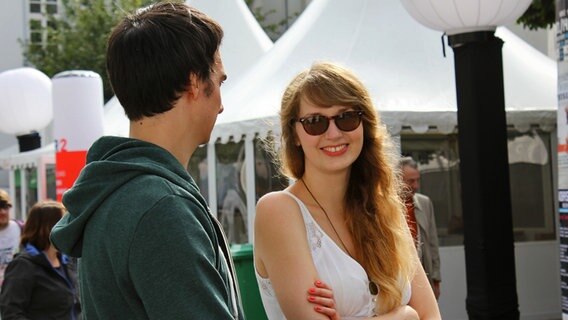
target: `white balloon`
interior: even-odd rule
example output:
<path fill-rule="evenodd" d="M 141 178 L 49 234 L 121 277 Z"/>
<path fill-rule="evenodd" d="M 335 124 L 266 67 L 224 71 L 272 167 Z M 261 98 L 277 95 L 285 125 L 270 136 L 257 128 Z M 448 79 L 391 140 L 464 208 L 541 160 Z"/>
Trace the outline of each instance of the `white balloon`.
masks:
<path fill-rule="evenodd" d="M 2 123 L 0 126 L 0 131 L 9 134 L 20 135 L 43 129 L 49 124 L 53 117 L 52 98 L 52 84 L 50 78 L 39 70 L 31 68 L 19 68 L 6 71 L 0 73 L 0 112 Z"/>

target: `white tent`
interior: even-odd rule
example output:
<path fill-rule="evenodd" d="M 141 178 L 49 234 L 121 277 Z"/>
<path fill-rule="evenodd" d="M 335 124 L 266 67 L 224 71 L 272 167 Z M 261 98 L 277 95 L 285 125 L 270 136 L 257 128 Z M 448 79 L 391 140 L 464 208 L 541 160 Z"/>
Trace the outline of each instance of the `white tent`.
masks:
<path fill-rule="evenodd" d="M 186 2 L 217 20 L 223 28 L 225 34 L 221 48 L 221 53 L 224 64 L 225 70 L 228 75 L 228 80 L 224 89 L 231 88 L 234 83 L 233 78 L 236 79 L 256 62 L 266 52 L 273 46 L 272 42 L 263 30 L 243 0 L 190 0 Z"/>
<path fill-rule="evenodd" d="M 263 134 L 270 130 L 278 131 L 278 121 L 277 117 L 281 95 L 285 87 L 297 72 L 310 66 L 314 61 L 327 60 L 338 62 L 352 69 L 364 82 L 370 90 L 377 108 L 393 134 L 397 134 L 403 126 L 409 126 L 416 132 L 423 132 L 433 125 L 442 133 L 452 132 L 457 123 L 453 52 L 446 46 L 446 58 L 442 52 L 441 33 L 426 28 L 412 19 L 398 0 L 359 0 L 353 1 L 321 0 L 312 2 L 292 27 L 257 64 L 242 77 L 237 85 L 239 90 L 231 90 L 224 98 L 225 112 L 219 116 L 211 141 L 227 142 L 231 137 L 237 141 L 247 135 Z M 522 131 L 527 130 L 531 124 L 538 124 L 549 129 L 555 126 L 557 79 L 555 62 L 539 52 L 506 29 L 498 28 L 497 35 L 505 41 L 503 49 L 505 95 L 508 123 Z"/>
<path fill-rule="evenodd" d="M 223 92 L 230 92 L 244 72 L 260 59 L 260 57 L 272 47 L 273 43 L 262 29 L 248 8 L 243 0 L 190 0 L 186 2 L 212 17 L 221 24 L 225 33 L 221 47 L 221 53 L 225 70 L 229 78 L 223 87 Z M 120 103 L 114 96 L 105 106 L 105 135 L 128 136 L 129 122 Z"/>

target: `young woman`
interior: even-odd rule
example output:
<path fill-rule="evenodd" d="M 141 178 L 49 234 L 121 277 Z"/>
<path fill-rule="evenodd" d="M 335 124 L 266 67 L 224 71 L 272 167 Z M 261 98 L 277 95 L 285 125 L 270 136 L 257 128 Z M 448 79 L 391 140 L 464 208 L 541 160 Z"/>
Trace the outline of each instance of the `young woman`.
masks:
<path fill-rule="evenodd" d="M 438 307 L 430 286 L 418 259 L 404 215 L 404 205 L 400 197 L 401 184 L 397 172 L 397 154 L 364 86 L 351 71 L 331 63 L 316 63 L 309 69 L 296 76 L 285 90 L 281 107 L 282 147 L 281 156 L 283 173 L 297 181 L 285 190 L 267 194 L 258 201 L 255 225 L 255 266 L 264 307 L 270 319 L 440 319 Z M 320 290 L 313 283 L 320 280 L 327 284 L 332 291 L 332 296 L 322 285 Z"/>
<path fill-rule="evenodd" d="M 78 293 L 76 287 L 76 273 L 67 257 L 61 255 L 50 242 L 49 237 L 51 229 L 63 216 L 65 209 L 61 203 L 53 201 L 44 201 L 36 204 L 32 207 L 26 220 L 21 238 L 21 244 L 24 250 L 10 262 L 5 273 L 5 277 L 0 295 L 0 308 L 2 320 L 19 319 L 67 319 L 74 320 L 80 318 L 80 307 Z"/>

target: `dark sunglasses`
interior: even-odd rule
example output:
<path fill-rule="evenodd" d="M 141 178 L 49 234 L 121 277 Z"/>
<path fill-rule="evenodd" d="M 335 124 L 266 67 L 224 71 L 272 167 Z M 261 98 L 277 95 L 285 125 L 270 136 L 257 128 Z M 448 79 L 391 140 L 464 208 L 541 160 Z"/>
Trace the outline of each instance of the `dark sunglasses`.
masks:
<path fill-rule="evenodd" d="M 0 209 L 9 209 L 13 206 L 12 205 L 6 202 L 0 202 Z"/>
<path fill-rule="evenodd" d="M 297 119 L 296 121 L 301 123 L 303 127 L 307 134 L 312 135 L 320 135 L 326 132 L 329 127 L 330 120 L 334 121 L 336 126 L 342 131 L 347 132 L 353 131 L 359 127 L 363 115 L 363 111 L 347 111 L 340 114 L 331 117 L 327 117 L 322 115 L 314 115 Z"/>

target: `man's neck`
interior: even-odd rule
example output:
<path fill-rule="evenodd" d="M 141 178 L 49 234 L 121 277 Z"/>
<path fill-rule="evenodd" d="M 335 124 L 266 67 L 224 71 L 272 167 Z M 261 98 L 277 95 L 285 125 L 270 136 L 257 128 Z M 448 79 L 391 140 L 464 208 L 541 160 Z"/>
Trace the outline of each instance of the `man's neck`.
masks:
<path fill-rule="evenodd" d="M 198 146 L 192 147 L 191 143 L 184 140 L 187 140 L 179 131 L 174 128 L 175 124 L 169 125 L 169 123 L 160 119 L 147 118 L 141 121 L 133 121 L 130 125 L 130 137 L 155 144 L 167 150 L 184 166 L 186 166 L 193 152 Z"/>

